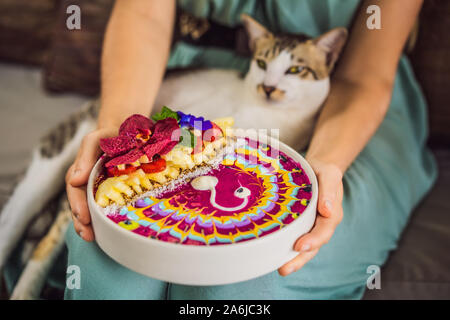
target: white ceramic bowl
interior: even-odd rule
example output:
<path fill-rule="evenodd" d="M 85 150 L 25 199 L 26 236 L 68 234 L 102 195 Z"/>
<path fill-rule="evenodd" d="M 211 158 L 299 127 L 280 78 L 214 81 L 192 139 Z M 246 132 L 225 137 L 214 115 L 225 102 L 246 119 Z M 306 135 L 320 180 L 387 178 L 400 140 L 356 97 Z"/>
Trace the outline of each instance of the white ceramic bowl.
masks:
<path fill-rule="evenodd" d="M 114 260 L 134 271 L 153 278 L 168 282 L 189 285 L 215 285 L 228 284 L 248 280 L 272 272 L 297 255 L 293 248 L 296 239 L 310 230 L 315 222 L 318 188 L 316 177 L 311 167 L 303 157 L 287 145 L 269 137 L 269 144 L 279 146 L 280 150 L 300 163 L 312 183 L 312 197 L 306 209 L 298 218 L 282 229 L 260 238 L 238 243 L 214 246 L 181 245 L 176 243 L 170 243 L 141 236 L 118 226 L 103 213 L 102 208 L 95 203 L 93 192 L 94 182 L 100 171 L 102 164 L 102 160 L 98 161 L 92 171 L 89 179 L 87 191 L 88 203 L 96 240 L 101 249 Z"/>

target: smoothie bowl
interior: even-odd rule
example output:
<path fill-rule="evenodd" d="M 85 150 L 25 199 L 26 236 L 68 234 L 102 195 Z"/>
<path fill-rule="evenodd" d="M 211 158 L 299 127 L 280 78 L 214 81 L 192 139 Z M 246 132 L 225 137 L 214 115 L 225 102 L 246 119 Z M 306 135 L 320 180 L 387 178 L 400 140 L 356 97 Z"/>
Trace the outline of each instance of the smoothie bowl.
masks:
<path fill-rule="evenodd" d="M 166 109 L 165 116 L 157 115 L 155 123 L 137 117 L 122 126 L 118 137 L 100 143 L 105 154 L 94 167 L 88 183 L 88 203 L 97 244 L 113 259 L 132 270 L 159 280 L 188 285 L 216 285 L 248 280 L 273 271 L 297 255 L 293 248 L 296 239 L 311 229 L 316 218 L 317 182 L 312 169 L 302 156 L 280 141 L 263 135 L 253 136 L 231 129 L 233 121 L 229 118 L 210 121 Z M 130 129 L 131 125 L 134 120 L 137 129 Z M 170 138 L 164 143 L 160 142 L 170 134 Z M 138 140 L 131 142 L 127 135 Z"/>

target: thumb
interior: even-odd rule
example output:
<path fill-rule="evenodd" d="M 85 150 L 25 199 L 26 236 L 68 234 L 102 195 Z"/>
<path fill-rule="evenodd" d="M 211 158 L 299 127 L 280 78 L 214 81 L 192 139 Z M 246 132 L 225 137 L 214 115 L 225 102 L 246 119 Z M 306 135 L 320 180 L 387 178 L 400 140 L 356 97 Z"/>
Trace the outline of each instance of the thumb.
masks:
<path fill-rule="evenodd" d="M 101 153 L 99 146 L 99 139 L 95 133 L 90 133 L 84 138 L 76 159 L 74 163 L 70 169 L 71 170 L 70 175 L 68 182 L 74 187 L 79 187 L 86 184 L 88 180 L 91 171 Z"/>
<path fill-rule="evenodd" d="M 337 194 L 339 190 L 340 176 L 332 173 L 328 174 L 327 175 L 326 171 L 318 175 L 318 185 L 319 189 L 318 200 L 318 210 L 321 215 L 328 218 L 332 215 L 333 210 L 337 205 L 336 201 L 337 199 Z"/>

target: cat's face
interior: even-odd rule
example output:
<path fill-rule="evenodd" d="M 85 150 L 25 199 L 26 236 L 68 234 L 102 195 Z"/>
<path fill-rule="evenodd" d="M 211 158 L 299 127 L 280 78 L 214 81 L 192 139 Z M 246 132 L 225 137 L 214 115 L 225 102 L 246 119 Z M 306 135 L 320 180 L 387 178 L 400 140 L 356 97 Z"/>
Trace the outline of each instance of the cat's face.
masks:
<path fill-rule="evenodd" d="M 265 102 L 279 106 L 298 104 L 298 106 L 312 107 L 323 102 L 329 92 L 329 76 L 346 39 L 346 30 L 341 28 L 333 30 L 315 39 L 310 39 L 304 36 L 276 36 L 268 31 L 254 20 L 247 16 L 243 16 L 243 20 L 248 32 L 250 40 L 250 47 L 253 53 L 250 69 L 246 77 L 246 85 Z"/>

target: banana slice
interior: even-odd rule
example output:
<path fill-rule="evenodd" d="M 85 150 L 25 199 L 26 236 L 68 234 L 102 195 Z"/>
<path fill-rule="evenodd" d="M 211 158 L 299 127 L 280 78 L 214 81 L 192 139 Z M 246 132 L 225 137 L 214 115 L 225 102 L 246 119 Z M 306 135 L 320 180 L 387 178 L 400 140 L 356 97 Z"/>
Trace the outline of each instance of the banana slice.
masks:
<path fill-rule="evenodd" d="M 128 179 L 128 175 L 121 175 L 123 176 L 113 177 L 109 178 L 102 182 L 98 187 L 95 198 L 97 203 L 102 206 L 107 206 L 111 200 L 112 201 L 120 205 L 125 205 L 125 200 L 123 196 L 124 195 L 131 197 L 134 193 L 131 187 L 124 182 Z"/>
<path fill-rule="evenodd" d="M 219 118 L 212 121 L 217 124 L 222 130 L 223 133 L 225 137 L 230 136 L 232 136 L 233 133 L 234 119 L 233 117 L 226 117 L 222 118 Z"/>

